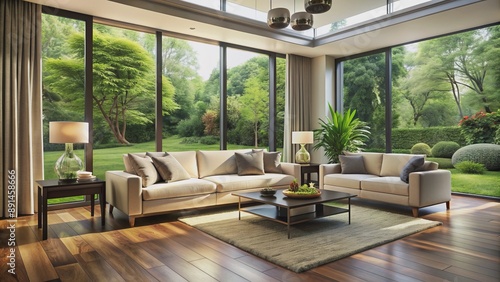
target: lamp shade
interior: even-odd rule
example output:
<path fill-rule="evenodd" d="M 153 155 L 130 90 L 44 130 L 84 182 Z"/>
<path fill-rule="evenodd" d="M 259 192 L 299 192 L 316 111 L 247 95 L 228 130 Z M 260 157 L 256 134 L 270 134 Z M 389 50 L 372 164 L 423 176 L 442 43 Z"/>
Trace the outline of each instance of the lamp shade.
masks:
<path fill-rule="evenodd" d="M 299 31 L 303 31 L 312 28 L 313 24 L 313 15 L 309 13 L 305 12 L 295 12 L 291 17 L 291 25 L 292 29 Z"/>
<path fill-rule="evenodd" d="M 49 143 L 89 143 L 89 134 L 88 136 L 89 127 L 87 122 L 72 122 L 60 121 L 56 122 L 49 122 Z"/>
<path fill-rule="evenodd" d="M 323 13 L 329 11 L 332 5 L 332 0 L 305 0 L 304 4 L 305 8 L 306 11 L 312 14 L 316 14 Z"/>
<path fill-rule="evenodd" d="M 311 131 L 294 131 L 296 132 L 292 132 L 292 144 L 310 144 L 314 143 L 314 139 L 313 132 Z"/>
<path fill-rule="evenodd" d="M 290 21 L 290 13 L 288 9 L 284 8 L 275 8 L 270 10 L 269 9 L 267 21 L 269 27 L 276 29 L 286 28 L 289 25 Z"/>

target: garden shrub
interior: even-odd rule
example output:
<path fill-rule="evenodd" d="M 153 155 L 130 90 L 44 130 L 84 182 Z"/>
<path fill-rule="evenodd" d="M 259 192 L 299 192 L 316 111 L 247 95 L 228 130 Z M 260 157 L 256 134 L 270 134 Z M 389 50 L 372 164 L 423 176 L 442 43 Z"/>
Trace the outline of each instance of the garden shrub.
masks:
<path fill-rule="evenodd" d="M 431 150 L 430 146 L 425 143 L 416 143 L 411 149 L 411 154 L 425 154 L 426 156 L 430 156 L 431 154 Z"/>
<path fill-rule="evenodd" d="M 490 113 L 479 112 L 471 116 L 467 116 L 463 117 L 459 124 L 462 134 L 466 140 L 467 144 L 490 143 L 494 143 L 495 135 L 496 131 L 500 126 L 500 112 L 496 112 Z"/>
<path fill-rule="evenodd" d="M 469 161 L 479 163 L 484 165 L 487 170 L 492 171 L 500 171 L 500 145 L 492 144 L 473 144 L 461 148 L 454 153 L 452 157 L 452 163 L 456 168 L 456 164 L 465 161 Z"/>
<path fill-rule="evenodd" d="M 451 141 L 441 141 L 437 143 L 432 147 L 431 152 L 432 156 L 438 158 L 451 158 L 456 151 L 461 147 L 458 143 Z"/>
<path fill-rule="evenodd" d="M 184 137 L 180 143 L 181 144 L 196 144 L 200 142 L 200 137 L 185 137 L 185 139 Z"/>
<path fill-rule="evenodd" d="M 450 126 L 446 127 L 437 127 L 415 128 L 392 128 L 392 135 L 391 139 L 393 151 L 396 149 L 410 149 L 414 144 L 419 143 L 425 143 L 432 147 L 433 146 L 440 141 L 453 141 L 457 143 L 461 146 L 465 146 L 467 144 L 461 132 L 461 128 L 458 126 Z"/>
<path fill-rule="evenodd" d="M 485 166 L 482 164 L 469 161 L 464 161 L 455 165 L 455 166 L 460 172 L 468 174 L 483 174 L 485 170 Z"/>
<path fill-rule="evenodd" d="M 496 131 L 494 143 L 498 145 L 500 145 L 500 125 Z"/>
<path fill-rule="evenodd" d="M 206 145 L 211 145 L 218 144 L 219 142 L 219 138 L 215 136 L 204 136 L 200 138 L 200 143 Z"/>

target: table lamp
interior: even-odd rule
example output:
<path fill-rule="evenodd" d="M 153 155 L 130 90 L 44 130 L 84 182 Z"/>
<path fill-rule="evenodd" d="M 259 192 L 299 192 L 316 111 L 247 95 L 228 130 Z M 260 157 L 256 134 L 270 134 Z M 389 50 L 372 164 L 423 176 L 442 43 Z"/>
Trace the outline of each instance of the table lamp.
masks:
<path fill-rule="evenodd" d="M 65 150 L 62 156 L 55 162 L 55 171 L 59 177 L 59 182 L 76 182 L 77 178 L 77 171 L 82 170 L 83 168 L 83 161 L 73 153 L 73 143 L 89 143 L 88 130 L 88 123 L 84 122 L 70 122 L 58 121 L 58 122 L 49 122 L 49 143 L 65 143 Z"/>
<path fill-rule="evenodd" d="M 295 131 L 293 132 L 292 133 L 292 144 L 300 144 L 301 148 L 297 151 L 295 161 L 297 163 L 303 163 L 305 164 L 310 163 L 310 156 L 309 152 L 305 149 L 305 144 L 312 144 L 314 141 L 313 131 Z"/>

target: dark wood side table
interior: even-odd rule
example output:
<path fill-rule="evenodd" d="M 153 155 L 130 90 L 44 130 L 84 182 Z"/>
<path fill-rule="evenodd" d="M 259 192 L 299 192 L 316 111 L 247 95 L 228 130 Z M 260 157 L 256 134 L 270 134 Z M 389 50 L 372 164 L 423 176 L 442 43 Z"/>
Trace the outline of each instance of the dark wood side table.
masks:
<path fill-rule="evenodd" d="M 105 224 L 105 218 L 106 196 L 105 181 L 97 179 L 90 181 L 86 181 L 71 183 L 67 183 L 59 182 L 59 180 L 37 180 L 38 190 L 38 228 L 42 228 L 43 236 L 43 240 L 47 239 L 48 230 L 47 203 L 49 199 L 74 196 L 89 195 L 91 196 L 91 216 L 94 216 L 95 194 L 99 194 L 99 198 L 101 209 L 101 223 L 103 227 Z"/>
<path fill-rule="evenodd" d="M 310 163 L 308 164 L 300 164 L 301 168 L 302 183 L 300 184 L 309 184 L 311 181 L 311 173 L 316 173 L 318 176 L 319 179 L 319 164 L 315 163 Z"/>

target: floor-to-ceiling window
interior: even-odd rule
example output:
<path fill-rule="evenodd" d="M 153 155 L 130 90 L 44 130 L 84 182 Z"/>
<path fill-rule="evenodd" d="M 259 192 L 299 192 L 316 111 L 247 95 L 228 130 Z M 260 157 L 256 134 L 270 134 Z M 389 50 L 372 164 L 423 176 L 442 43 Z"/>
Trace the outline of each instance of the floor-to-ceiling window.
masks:
<path fill-rule="evenodd" d="M 433 155 L 433 146 L 441 141 L 457 143 L 459 147 L 477 143 L 494 143 L 497 124 L 495 113 L 500 109 L 499 73 L 500 53 L 498 46 L 500 35 L 500 25 L 493 25 L 404 45 L 338 60 L 339 84 L 343 86 L 338 94 L 342 105 L 336 110 L 357 109 L 357 117 L 367 122 L 371 128 L 371 136 L 366 151 L 411 153 L 418 149 L 420 153 L 426 153 L 431 160 L 438 162 L 441 168 L 452 169 L 452 176 L 457 172 L 451 162 L 451 156 Z M 468 190 L 462 178 L 452 178 L 452 191 L 493 196 L 500 196 L 497 184 L 489 185 L 487 190 L 481 187 Z M 477 120 L 472 134 L 466 133 L 461 126 L 463 121 Z M 491 177 L 496 177 L 494 172 L 488 172 L 485 177 L 486 181 Z"/>
<path fill-rule="evenodd" d="M 43 75 L 44 95 L 45 179 L 54 179 L 53 166 L 63 149 L 48 142 L 48 121 L 87 121 L 91 123 L 92 140 L 83 151 L 84 145 L 76 145 L 76 152 L 97 177 L 104 179 L 107 170 L 124 170 L 123 154 L 138 152 L 157 151 L 211 150 L 254 147 L 281 148 L 283 143 L 285 60 L 283 55 L 232 45 L 228 47 L 222 43 L 202 40 L 198 38 L 191 40 L 177 38 L 166 32 L 147 28 L 120 24 L 102 19 L 92 23 L 92 17 L 66 12 L 54 16 L 50 10 L 43 16 L 44 54 L 44 71 Z M 83 201 L 86 197 L 75 197 L 61 201 Z M 221 127 L 221 112 L 228 121 Z M 221 49 L 228 55 L 220 59 Z M 226 103 L 221 103 L 221 97 L 227 98 Z M 271 56 L 277 62 L 271 63 Z M 73 16 L 82 20 L 68 18 Z M 221 136 L 228 136 L 222 141 Z"/>
<path fill-rule="evenodd" d="M 219 45 L 186 40 L 163 36 L 162 41 L 162 73 L 164 77 L 164 88 L 166 92 L 163 98 L 164 103 L 173 103 L 170 110 L 163 110 L 163 151 L 180 151 L 202 149 L 206 150 L 219 149 L 220 140 L 219 136 L 220 130 L 219 122 L 220 104 L 220 94 Z"/>
<path fill-rule="evenodd" d="M 83 52 L 84 44 L 83 38 L 85 31 L 85 22 L 77 19 L 44 14 L 42 18 L 42 63 L 43 67 L 42 78 L 42 83 L 44 154 L 44 179 L 58 179 L 53 167 L 56 161 L 62 154 L 64 150 L 64 144 L 53 144 L 49 142 L 49 121 L 84 121 L 84 105 L 85 101 L 84 84 L 84 56 Z M 84 196 L 54 199 L 48 201 L 52 204 L 84 200 Z M 75 154 L 85 162 L 83 144 L 74 144 Z"/>
<path fill-rule="evenodd" d="M 342 62 L 343 72 L 343 76 L 342 103 L 344 111 L 348 109 L 356 110 L 356 116 L 361 120 L 367 123 L 372 134 L 366 146 L 367 149 L 384 151 L 386 142 L 386 76 L 386 57 L 384 52 L 377 53 L 364 56 Z"/>

